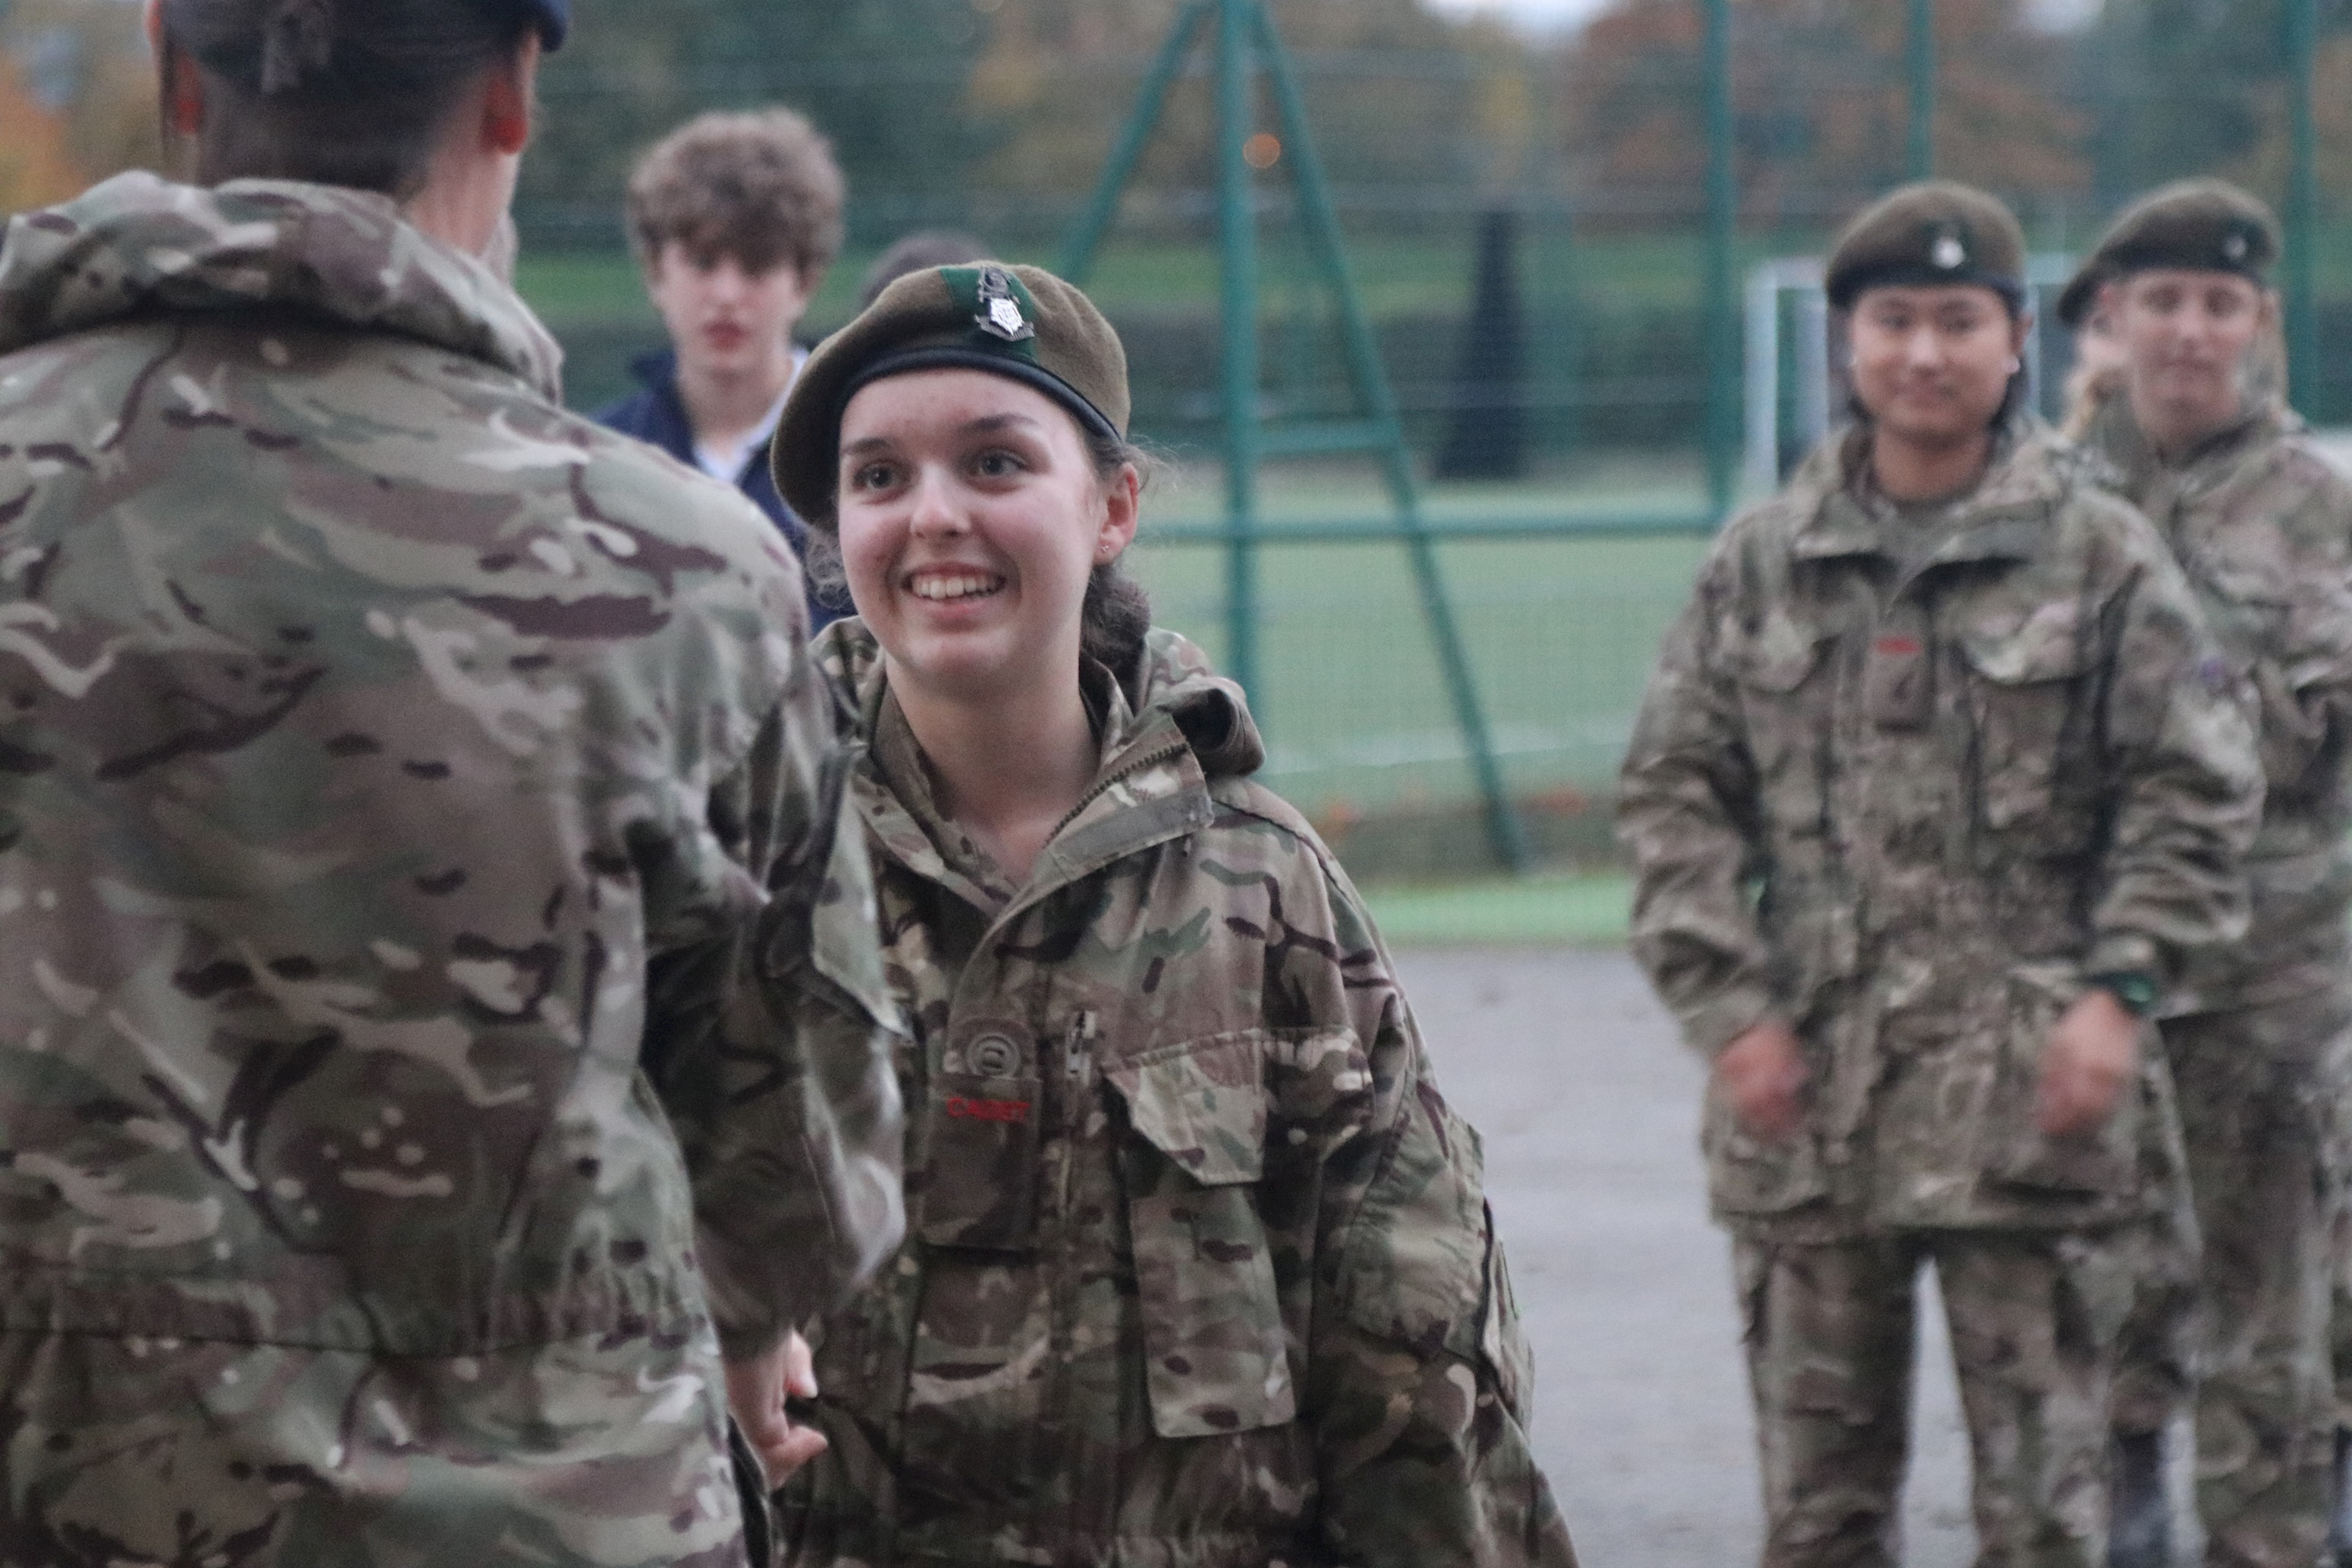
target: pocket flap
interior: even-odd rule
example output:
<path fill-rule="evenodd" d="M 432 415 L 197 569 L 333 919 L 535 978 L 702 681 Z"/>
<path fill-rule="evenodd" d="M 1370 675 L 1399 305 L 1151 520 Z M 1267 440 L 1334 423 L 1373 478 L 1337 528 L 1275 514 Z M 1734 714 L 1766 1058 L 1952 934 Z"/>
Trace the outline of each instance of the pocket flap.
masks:
<path fill-rule="evenodd" d="M 1263 1175 L 1268 1110 L 1265 1040 L 1255 1031 L 1188 1043 L 1105 1068 L 1105 1078 L 1127 1103 L 1130 1121 L 1137 1134 L 1205 1186 L 1255 1182 Z"/>
<path fill-rule="evenodd" d="M 2071 600 L 2055 600 L 2033 606 L 2028 614 L 1988 616 L 1958 629 L 1958 641 L 1970 667 L 1984 679 L 1999 685 L 2021 685 L 2070 679 L 2082 673 L 2094 651 L 2084 647 L 2079 606 Z"/>
<path fill-rule="evenodd" d="M 1736 679 L 1759 689 L 1782 693 L 1792 691 L 1805 681 L 1818 663 L 1828 637 L 1820 628 L 1801 624 L 1777 606 L 1752 630 L 1727 617 L 1718 635 L 1718 657 Z"/>

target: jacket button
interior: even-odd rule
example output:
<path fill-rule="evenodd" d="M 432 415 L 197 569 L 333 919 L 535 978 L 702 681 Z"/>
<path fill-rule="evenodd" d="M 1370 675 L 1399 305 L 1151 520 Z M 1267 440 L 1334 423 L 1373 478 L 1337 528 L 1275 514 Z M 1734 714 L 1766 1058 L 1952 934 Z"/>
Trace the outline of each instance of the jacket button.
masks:
<path fill-rule="evenodd" d="M 1020 1053 L 1014 1043 L 1004 1036 L 992 1034 L 982 1037 L 973 1043 L 969 1053 L 969 1062 L 973 1072 L 982 1077 L 1007 1077 L 1013 1073 L 1019 1065 Z"/>

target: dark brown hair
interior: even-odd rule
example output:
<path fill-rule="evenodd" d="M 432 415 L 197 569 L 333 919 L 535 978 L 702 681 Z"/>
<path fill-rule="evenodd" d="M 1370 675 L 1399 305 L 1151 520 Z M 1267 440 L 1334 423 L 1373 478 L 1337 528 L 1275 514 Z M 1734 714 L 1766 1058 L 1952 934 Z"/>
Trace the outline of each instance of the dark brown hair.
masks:
<path fill-rule="evenodd" d="M 1153 615 L 1147 592 L 1115 561 L 1092 569 L 1081 612 L 1081 654 L 1102 664 L 1124 683 L 1141 658 Z M 853 610 L 835 519 L 829 517 L 808 531 L 806 567 L 822 602 L 843 611 Z M 1160 462 L 1135 443 L 1123 438 L 1086 433 L 1089 458 L 1098 480 L 1108 485 L 1125 467 L 1134 466 L 1147 485 Z"/>
<path fill-rule="evenodd" d="M 522 7 L 499 8 L 463 0 L 163 0 L 166 95 L 172 58 L 184 52 L 205 76 L 207 99 L 197 142 L 197 178 L 210 184 L 238 178 L 278 178 L 341 185 L 405 198 L 422 185 L 450 114 L 481 74 L 511 59 L 536 26 Z"/>
<path fill-rule="evenodd" d="M 845 184 L 828 142 L 803 115 L 782 108 L 757 112 L 701 114 L 644 153 L 631 176 L 626 194 L 626 219 L 633 247 L 642 266 L 651 267 L 665 246 L 675 241 L 699 260 L 730 256 L 750 272 L 765 272 L 786 261 L 797 266 L 804 280 L 813 280 L 831 265 L 843 244 Z"/>

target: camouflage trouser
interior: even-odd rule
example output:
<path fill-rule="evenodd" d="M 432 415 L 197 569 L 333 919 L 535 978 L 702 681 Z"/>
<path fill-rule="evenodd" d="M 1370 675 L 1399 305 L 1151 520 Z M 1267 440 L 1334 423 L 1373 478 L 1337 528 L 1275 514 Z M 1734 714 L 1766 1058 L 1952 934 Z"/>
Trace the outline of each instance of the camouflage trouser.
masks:
<path fill-rule="evenodd" d="M 2329 1363 L 2329 1310 L 2342 1162 L 2335 1147 L 2336 1066 L 2352 1011 L 2338 995 L 2326 994 L 2267 1007 L 2168 1020 L 2162 1029 L 2178 1090 L 2203 1256 L 2194 1286 L 2180 1283 L 2188 1255 L 2179 1247 L 2158 1261 L 2127 1325 L 2118 1373 L 2116 1422 L 2118 1431 L 2158 1431 L 2195 1379 L 2198 1498 L 2211 1568 L 2309 1568 L 2325 1539 L 2332 1490 L 2333 1382 Z"/>
<path fill-rule="evenodd" d="M 1891 1568 L 1900 1561 L 1900 1492 L 1906 1467 L 1915 1353 L 1915 1291 L 1921 1264 L 1936 1262 L 1971 1443 L 1979 1568 L 2105 1568 L 2106 1519 L 2105 1461 L 2111 1358 L 2144 1241 L 2137 1229 L 2124 1232 L 1931 1231 L 1825 1246 L 1735 1238 L 1768 1513 L 1763 1568 Z"/>
<path fill-rule="evenodd" d="M 715 1346 L 632 1337 L 545 1346 L 465 1360 L 404 1359 L 236 1344 L 0 1334 L 0 1563 L 8 1568 L 83 1568 L 119 1563 L 195 1568 L 405 1568 L 512 1564 L 519 1568 L 732 1568 L 742 1562 L 741 1516 L 726 1451 L 722 1394 L 702 1373 L 715 1366 Z"/>

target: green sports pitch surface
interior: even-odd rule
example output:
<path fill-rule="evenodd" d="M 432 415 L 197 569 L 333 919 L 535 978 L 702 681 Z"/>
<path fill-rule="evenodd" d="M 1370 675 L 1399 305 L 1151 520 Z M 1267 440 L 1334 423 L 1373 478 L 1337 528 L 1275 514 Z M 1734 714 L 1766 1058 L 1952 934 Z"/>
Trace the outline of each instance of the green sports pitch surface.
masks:
<path fill-rule="evenodd" d="M 1266 782 L 1318 818 L 1430 809 L 1471 798 L 1472 776 L 1404 547 L 1398 543 L 1317 542 L 1265 545 L 1259 552 L 1258 707 L 1269 742 Z M 1612 777 L 1661 636 L 1685 599 L 1706 542 L 1686 534 L 1645 538 L 1556 537 L 1445 541 L 1435 551 L 1510 792 L 1521 798 L 1602 790 Z M 1135 569 L 1153 595 L 1157 616 L 1225 660 L 1226 552 L 1220 545 L 1172 542 L 1186 530 L 1213 521 L 1220 496 L 1213 468 L 1181 471 L 1149 500 Z M 1566 520 L 1699 510 L 1696 488 L 1674 469 L 1632 464 L 1550 482 L 1505 487 L 1439 487 L 1430 497 L 1430 519 L 1516 516 Z M 1380 517 L 1383 497 L 1360 469 L 1284 468 L 1268 478 L 1265 511 L 1286 521 Z"/>

